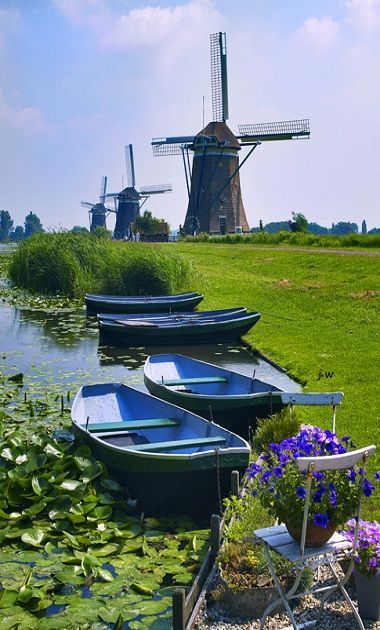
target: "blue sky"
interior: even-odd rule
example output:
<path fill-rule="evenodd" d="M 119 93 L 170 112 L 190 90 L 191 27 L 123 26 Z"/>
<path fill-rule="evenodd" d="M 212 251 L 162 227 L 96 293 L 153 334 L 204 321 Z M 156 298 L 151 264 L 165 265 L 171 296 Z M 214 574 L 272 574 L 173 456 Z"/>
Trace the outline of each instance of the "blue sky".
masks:
<path fill-rule="evenodd" d="M 276 0 L 189 0 L 181 3 L 170 0 L 139 2 L 132 0 L 0 0 L 0 209 L 8 209 L 16 224 L 22 224 L 27 212 L 37 212 L 45 228 L 69 228 L 75 225 L 88 225 L 88 214 L 79 201 L 97 201 L 102 175 L 108 175 L 108 191 L 119 190 L 125 182 L 124 144 L 133 143 L 138 186 L 171 182 L 174 192 L 149 199 L 144 206 L 176 228 L 185 219 L 187 192 L 180 157 L 153 158 L 150 143 L 152 137 L 193 134 L 202 128 L 204 96 L 206 124 L 211 118 L 209 34 L 223 30 L 227 34 L 230 128 L 237 133 L 239 124 L 310 118 L 311 140 L 270 143 L 260 146 L 241 169 L 242 192 L 249 224 L 289 219 L 292 211 L 303 212 L 308 219 L 326 225 L 343 220 L 359 223 L 365 218 L 369 228 L 380 224 L 380 0 Z"/>

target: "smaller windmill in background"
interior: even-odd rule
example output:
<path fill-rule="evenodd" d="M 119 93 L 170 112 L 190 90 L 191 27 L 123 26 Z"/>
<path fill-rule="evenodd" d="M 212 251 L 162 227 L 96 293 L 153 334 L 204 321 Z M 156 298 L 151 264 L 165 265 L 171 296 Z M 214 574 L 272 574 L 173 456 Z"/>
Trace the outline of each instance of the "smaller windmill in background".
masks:
<path fill-rule="evenodd" d="M 114 198 L 116 214 L 116 222 L 114 232 L 114 239 L 122 239 L 130 235 L 131 225 L 140 213 L 140 209 L 148 198 L 152 195 L 164 193 L 172 191 L 172 185 L 168 184 L 144 186 L 137 188 L 136 183 L 133 152 L 133 146 L 130 144 L 125 146 L 126 171 L 127 175 L 127 186 L 119 192 L 106 194 L 105 198 Z"/>
<path fill-rule="evenodd" d="M 110 212 L 116 212 L 111 208 L 105 206 L 106 191 L 107 185 L 107 177 L 103 175 L 101 182 L 101 186 L 99 198 L 99 202 L 97 203 L 86 202 L 82 201 L 80 206 L 84 207 L 89 208 L 90 226 L 90 231 L 94 231 L 97 227 L 102 227 L 106 228 L 106 218 Z"/>

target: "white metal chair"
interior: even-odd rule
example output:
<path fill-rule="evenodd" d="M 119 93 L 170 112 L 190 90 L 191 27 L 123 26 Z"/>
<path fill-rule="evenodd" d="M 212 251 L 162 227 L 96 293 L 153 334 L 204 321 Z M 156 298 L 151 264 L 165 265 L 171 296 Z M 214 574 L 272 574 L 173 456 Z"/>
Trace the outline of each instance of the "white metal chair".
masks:
<path fill-rule="evenodd" d="M 300 543 L 295 542 L 288 532 L 285 525 L 280 525 L 254 530 L 254 538 L 264 544 L 265 553 L 273 580 L 280 597 L 266 608 L 260 622 L 260 628 L 263 629 L 268 615 L 278 606 L 282 603 L 291 621 L 293 628 L 298 629 L 316 624 L 322 613 L 324 604 L 333 593 L 340 591 L 352 610 L 360 629 L 364 630 L 364 626 L 359 614 L 347 591 L 345 586 L 352 572 L 357 545 L 363 490 L 363 483 L 366 461 L 373 454 L 377 448 L 373 445 L 343 454 L 317 457 L 301 457 L 296 460 L 299 470 L 307 473 L 305 486 L 306 492 L 301 539 Z M 321 471 L 348 469 L 359 464 L 363 469 L 362 480 L 357 509 L 354 541 L 350 542 L 343 536 L 338 533 L 334 534 L 327 543 L 320 547 L 305 547 L 306 533 L 313 473 Z M 297 625 L 289 601 L 294 598 L 317 593 L 324 593 L 320 603 L 319 615 L 315 620 L 302 623 Z M 318 579 L 315 587 L 302 593 L 297 592 L 303 571 L 308 568 L 318 568 L 325 565 L 330 569 L 331 575 L 335 582 L 332 586 L 318 586 Z M 282 587 L 276 573 L 274 564 L 268 550 L 274 551 L 294 563 L 296 574 L 295 581 L 291 589 L 286 592 Z M 349 560 L 349 566 L 344 576 L 340 578 L 333 564 L 343 560 Z"/>

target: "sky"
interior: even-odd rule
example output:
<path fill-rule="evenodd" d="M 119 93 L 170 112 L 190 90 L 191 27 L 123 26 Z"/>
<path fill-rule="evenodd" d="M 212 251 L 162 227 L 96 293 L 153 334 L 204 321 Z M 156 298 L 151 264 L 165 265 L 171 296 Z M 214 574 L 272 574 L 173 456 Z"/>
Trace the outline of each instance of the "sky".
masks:
<path fill-rule="evenodd" d="M 22 225 L 30 210 L 38 215 L 46 230 L 90 225 L 87 210 L 79 202 L 98 202 L 102 176 L 108 176 L 108 192 L 119 191 L 126 183 L 124 145 L 133 144 L 137 186 L 171 183 L 174 192 L 149 198 L 144 207 L 176 228 L 184 222 L 187 205 L 187 191 L 181 156 L 153 157 L 150 139 L 157 137 L 196 134 L 211 118 L 210 53 L 209 34 L 226 31 L 230 127 L 237 134 L 239 124 L 310 118 L 311 139 L 262 143 L 240 169 L 243 200 L 250 226 L 291 218 L 291 212 L 302 212 L 308 220 L 327 226 L 340 221 L 351 221 L 360 225 L 365 218 L 368 229 L 380 225 L 380 0 L 182 0 L 146 0 L 0 0 L 0 209 L 8 210 L 16 225 Z M 110 214 L 107 226 L 113 230 L 114 220 Z M 241 149 L 241 160 L 248 149 Z"/>

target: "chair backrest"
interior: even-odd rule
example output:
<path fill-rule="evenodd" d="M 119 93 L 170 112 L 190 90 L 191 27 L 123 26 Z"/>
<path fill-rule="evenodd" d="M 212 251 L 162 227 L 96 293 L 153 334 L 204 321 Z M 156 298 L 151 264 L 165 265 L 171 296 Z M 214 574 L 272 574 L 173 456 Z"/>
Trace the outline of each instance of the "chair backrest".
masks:
<path fill-rule="evenodd" d="M 357 464 L 360 459 L 371 457 L 376 450 L 376 446 L 370 444 L 370 446 L 341 454 L 316 457 L 301 457 L 296 460 L 297 465 L 300 471 L 305 471 L 309 469 L 309 465 L 313 467 L 313 472 L 333 470 L 341 470 L 350 468 L 356 464 Z"/>
<path fill-rule="evenodd" d="M 290 415 L 292 414 L 293 406 L 296 405 L 319 406 L 323 406 L 332 405 L 332 432 L 335 433 L 336 427 L 336 406 L 341 404 L 344 396 L 343 392 L 317 393 L 284 392 L 280 394 L 283 405 L 289 405 Z"/>

